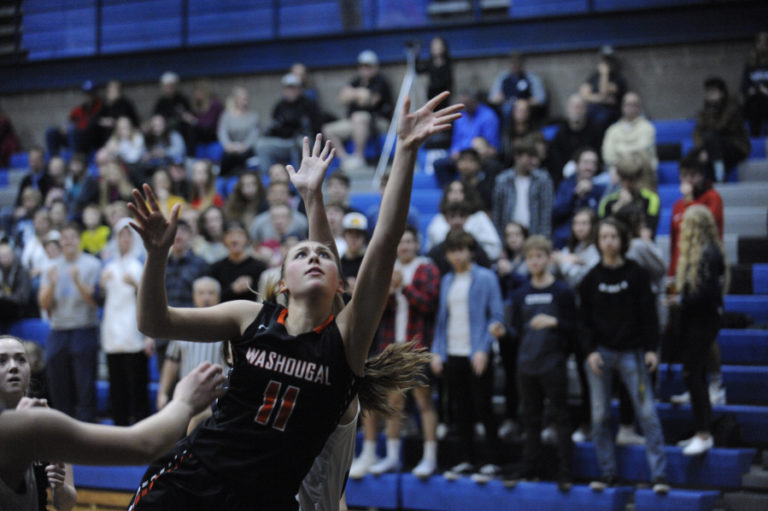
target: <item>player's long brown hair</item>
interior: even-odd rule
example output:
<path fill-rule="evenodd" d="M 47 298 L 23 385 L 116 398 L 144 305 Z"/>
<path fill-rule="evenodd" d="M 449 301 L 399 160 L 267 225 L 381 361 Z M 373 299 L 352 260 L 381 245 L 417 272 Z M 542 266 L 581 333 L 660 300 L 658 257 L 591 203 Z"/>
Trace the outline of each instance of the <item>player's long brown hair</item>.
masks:
<path fill-rule="evenodd" d="M 368 360 L 365 365 L 364 374 L 358 393 L 361 407 L 367 410 L 379 413 L 386 416 L 397 416 L 402 413 L 400 409 L 391 405 L 388 397 L 395 392 L 403 393 L 417 386 L 424 386 L 426 382 L 424 370 L 431 359 L 431 355 L 425 348 L 417 348 L 417 342 L 392 343 L 378 355 Z"/>

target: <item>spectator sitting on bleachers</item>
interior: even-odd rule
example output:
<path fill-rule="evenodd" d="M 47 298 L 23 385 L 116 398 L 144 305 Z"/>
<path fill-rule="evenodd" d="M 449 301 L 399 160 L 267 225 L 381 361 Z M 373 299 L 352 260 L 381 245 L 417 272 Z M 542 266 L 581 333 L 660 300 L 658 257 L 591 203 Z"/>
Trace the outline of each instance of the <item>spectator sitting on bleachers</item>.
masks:
<path fill-rule="evenodd" d="M 19 151 L 20 146 L 18 138 L 12 123 L 9 117 L 0 106 L 0 168 L 5 168 L 9 166 L 11 155 Z"/>
<path fill-rule="evenodd" d="M 455 162 L 460 152 L 473 146 L 473 140 L 477 137 L 484 138 L 497 153 L 501 149 L 500 140 L 500 128 L 499 119 L 493 109 L 479 101 L 479 91 L 464 91 L 459 94 L 458 102 L 465 105 L 462 116 L 453 124 L 452 139 L 448 157 L 434 161 L 434 171 L 439 185 L 444 188 L 455 176 Z"/>
<path fill-rule="evenodd" d="M 587 118 L 587 105 L 584 99 L 578 94 L 573 94 L 568 99 L 566 107 L 567 122 L 560 127 L 548 147 L 548 170 L 556 187 L 563 177 L 569 177 L 564 174 L 564 168 L 578 148 L 589 147 L 597 148 L 601 147 L 602 135 L 593 122 Z"/>
<path fill-rule="evenodd" d="M 60 241 L 63 257 L 56 261 L 43 275 L 39 296 L 40 307 L 48 312 L 51 320 L 51 332 L 46 342 L 48 353 L 48 375 L 51 386 L 52 405 L 66 414 L 87 422 L 93 422 L 96 417 L 96 385 L 97 363 L 99 347 L 98 308 L 94 295 L 101 267 L 98 259 L 80 251 L 80 225 L 71 222 L 62 230 Z"/>
<path fill-rule="evenodd" d="M 21 204 L 15 208 L 11 214 L 3 219 L 7 236 L 12 239 L 14 246 L 23 249 L 24 245 L 34 236 L 33 219 L 34 212 L 42 206 L 43 198 L 40 191 L 31 187 L 26 187 L 21 194 Z"/>
<path fill-rule="evenodd" d="M 261 169 L 268 169 L 274 162 L 298 164 L 303 136 L 311 137 L 320 131 L 322 123 L 320 110 L 317 104 L 303 94 L 299 78 L 293 74 L 289 73 L 281 78 L 281 98 L 272 109 L 272 120 L 264 136 L 259 139 L 256 146 L 256 152 L 259 156 L 259 161 Z"/>
<path fill-rule="evenodd" d="M 440 204 L 440 213 L 434 216 L 427 228 L 427 235 L 426 250 L 428 251 L 434 246 L 443 242 L 450 228 L 444 213 L 448 204 L 452 202 L 461 202 L 468 206 L 470 214 L 462 228 L 468 232 L 475 238 L 491 261 L 495 261 L 501 256 L 502 243 L 493 223 L 487 213 L 483 210 L 480 198 L 476 191 L 463 182 L 457 180 L 450 183 L 445 189 Z"/>
<path fill-rule="evenodd" d="M 515 374 L 508 377 L 517 376 L 522 404 L 521 418 L 524 424 L 525 438 L 522 466 L 511 478 L 516 480 L 538 478 L 546 466 L 542 463 L 541 440 L 542 422 L 546 400 L 553 411 L 557 435 L 558 466 L 557 473 L 557 482 L 559 491 L 569 491 L 572 485 L 572 444 L 568 410 L 568 374 L 566 363 L 572 341 L 576 333 L 577 321 L 574 292 L 564 283 L 555 279 L 549 268 L 552 244 L 540 234 L 527 239 L 522 249 L 531 279 L 513 294 L 511 302 L 511 319 L 505 327 L 498 323 L 491 326 L 491 332 L 500 342 L 507 330 L 511 338 L 506 340 L 519 346 Z"/>
<path fill-rule="evenodd" d="M 365 216 L 357 212 L 346 213 L 342 221 L 343 238 L 346 244 L 346 249 L 344 255 L 340 257 L 340 265 L 346 285 L 346 291 L 350 293 L 354 293 L 354 288 L 357 277 L 367 246 L 368 232 L 369 226 Z"/>
<path fill-rule="evenodd" d="M 218 139 L 224 151 L 220 165 L 221 169 L 219 175 L 224 176 L 245 167 L 247 161 L 256 154 L 256 146 L 260 133 L 258 112 L 249 109 L 249 93 L 244 87 L 235 87 L 226 102 L 226 108 L 219 121 L 218 130 Z"/>
<path fill-rule="evenodd" d="M 217 130 L 219 120 L 224 108 L 216 96 L 212 93 L 210 83 L 204 79 L 198 79 L 193 86 L 191 112 L 183 112 L 182 117 L 191 127 L 190 138 L 187 142 L 187 156 L 194 156 L 196 147 L 200 144 L 207 144 L 217 141 Z"/>
<path fill-rule="evenodd" d="M 71 110 L 68 116 L 67 124 L 60 126 L 51 126 L 45 131 L 46 147 L 49 155 L 59 155 L 62 148 L 66 148 L 72 152 L 87 152 L 99 146 L 95 145 L 96 141 L 90 142 L 88 130 L 91 123 L 97 116 L 102 107 L 103 103 L 98 93 L 98 89 L 91 80 L 87 80 L 82 84 L 81 89 L 84 95 L 83 102 Z"/>
<path fill-rule="evenodd" d="M 170 129 L 176 130 L 184 136 L 189 132 L 189 115 L 193 115 L 191 107 L 188 98 L 179 89 L 179 75 L 171 71 L 166 71 L 161 75 L 160 80 L 161 95 L 157 100 L 152 111 L 153 115 L 157 114 L 164 117 Z"/>
<path fill-rule="evenodd" d="M 493 381 L 493 337 L 489 331 L 490 324 L 503 321 L 503 303 L 497 278 L 491 270 L 480 267 L 473 262 L 473 238 L 463 230 L 454 230 L 447 236 L 444 243 L 451 270 L 441 279 L 439 303 L 432 352 L 431 368 L 434 375 L 443 379 L 447 389 L 448 399 L 455 407 L 460 444 L 460 463 L 443 474 L 447 480 L 455 480 L 463 475 L 476 474 L 493 476 L 499 470 L 495 464 L 500 456 L 496 421 L 492 407 Z M 477 421 L 483 422 L 485 429 L 484 449 L 473 449 L 474 425 Z"/>
<path fill-rule="evenodd" d="M 190 207 L 197 210 L 204 210 L 210 206 L 223 207 L 224 201 L 217 191 L 216 186 L 216 179 L 213 172 L 212 163 L 208 160 L 197 160 L 192 167 L 190 202 Z"/>
<path fill-rule="evenodd" d="M 105 159 L 118 160 L 130 170 L 131 179 L 134 183 L 138 183 L 142 181 L 144 177 L 144 171 L 138 168 L 146 150 L 143 134 L 132 123 L 131 119 L 124 116 L 118 118 L 116 122 L 114 131 L 106 143 L 97 153 L 97 162 Z"/>
<path fill-rule="evenodd" d="M 190 193 L 191 185 L 188 176 L 185 163 L 181 162 L 172 162 L 168 167 L 168 171 L 171 182 L 171 190 L 174 195 L 181 197 L 186 201 L 190 200 L 191 191 Z"/>
<path fill-rule="evenodd" d="M 602 156 L 604 163 L 609 166 L 614 166 L 620 158 L 634 152 L 638 152 L 646 154 L 650 162 L 653 177 L 657 182 L 656 173 L 658 165 L 658 160 L 656 152 L 656 142 L 655 127 L 642 114 L 642 107 L 641 100 L 638 94 L 634 92 L 627 92 L 624 96 L 621 103 L 622 117 L 608 128 L 603 139 Z M 657 189 L 654 184 L 653 189 Z"/>
<path fill-rule="evenodd" d="M 63 199 L 69 213 L 74 217 L 79 217 L 86 203 L 98 202 L 98 179 L 90 173 L 86 156 L 80 153 L 76 153 L 71 158 L 68 164 L 68 170 L 65 185 L 65 197 Z"/>
<path fill-rule="evenodd" d="M 756 35 L 754 46 L 750 53 L 749 59 L 743 70 L 741 85 L 741 91 L 744 98 L 743 110 L 750 127 L 750 137 L 758 137 L 767 132 L 765 128 L 768 123 L 768 32 L 763 31 Z"/>
<path fill-rule="evenodd" d="M 291 65 L 289 72 L 298 78 L 304 96 L 314 101 L 319 106 L 321 105 L 319 94 L 308 72 L 307 66 L 300 62 L 296 62 Z"/>
<path fill-rule="evenodd" d="M 285 205 L 291 210 L 290 214 L 291 220 L 290 224 L 283 234 L 292 231 L 298 232 L 303 235 L 307 232 L 308 226 L 308 222 L 306 216 L 300 213 L 291 205 L 290 186 L 288 182 L 271 180 L 267 189 L 266 196 L 266 201 L 270 209 L 276 205 Z M 249 226 L 249 231 L 251 239 L 256 242 L 261 242 L 270 239 L 279 241 L 279 235 L 275 232 L 274 228 L 271 224 L 270 211 L 268 210 L 257 215 Z"/>
<path fill-rule="evenodd" d="M 4 329 L 9 324 L 22 318 L 36 315 L 37 308 L 34 304 L 34 293 L 30 276 L 15 254 L 9 240 L 3 238 L 0 242 L 0 326 Z"/>
<path fill-rule="evenodd" d="M 103 146 L 111 136 L 116 126 L 117 120 L 121 117 L 128 117 L 131 121 L 132 125 L 136 127 L 140 126 L 140 120 L 133 102 L 122 94 L 122 84 L 116 80 L 112 80 L 107 83 L 105 100 L 102 107 L 90 121 L 87 133 L 86 143 L 78 152 L 88 153 Z"/>
<path fill-rule="evenodd" d="M 127 207 L 127 203 L 122 201 L 117 201 L 106 206 L 103 210 L 103 215 L 106 219 L 106 222 L 109 227 L 111 234 L 100 254 L 102 261 L 109 262 L 114 258 L 119 257 L 119 251 L 115 229 L 119 221 L 127 218 L 131 218 L 130 212 Z M 131 256 L 143 261 L 146 259 L 146 252 L 142 243 L 133 243 L 131 246 Z"/>
<path fill-rule="evenodd" d="M 89 254 L 98 256 L 102 250 L 106 245 L 111 233 L 111 229 L 104 222 L 102 210 L 97 204 L 88 204 L 83 211 L 82 220 L 83 227 L 80 240 L 80 249 Z"/>
<path fill-rule="evenodd" d="M 492 207 L 492 193 L 497 169 L 489 167 L 483 167 L 481 158 L 477 150 L 473 148 L 469 148 L 460 152 L 456 162 L 456 167 L 458 176 L 466 187 L 473 189 L 478 194 L 481 201 L 481 208 L 485 211 L 491 211 Z"/>
<path fill-rule="evenodd" d="M 131 192 L 133 187 L 126 174 L 118 163 L 112 160 L 107 160 L 99 165 L 99 176 L 98 205 L 103 209 L 113 202 L 120 201 L 126 202 L 132 199 Z"/>
<path fill-rule="evenodd" d="M 619 118 L 621 101 L 626 90 L 626 83 L 621 73 L 620 65 L 611 46 L 604 46 L 601 50 L 597 70 L 580 86 L 579 93 L 588 105 L 588 117 L 597 129 L 601 136 L 609 126 Z"/>
<path fill-rule="evenodd" d="M 51 229 L 53 230 L 60 231 L 68 220 L 70 219 L 69 210 L 66 203 L 63 199 L 57 199 L 52 201 L 49 210 L 49 215 L 51 223 Z"/>
<path fill-rule="evenodd" d="M 29 273 L 30 278 L 33 280 L 33 286 L 37 292 L 41 274 L 48 262 L 48 258 L 45 251 L 44 246 L 45 241 L 51 229 L 51 220 L 49 211 L 44 208 L 38 208 L 33 215 L 33 229 L 34 235 L 25 242 L 21 255 L 20 261 L 23 266 Z"/>
<path fill-rule="evenodd" d="M 148 416 L 150 412 L 148 385 L 149 381 L 148 360 L 154 349 L 154 341 L 150 338 L 146 338 L 139 332 L 136 319 L 136 293 L 142 275 L 143 265 L 139 259 L 132 255 L 132 244 L 141 243 L 138 235 L 130 226 L 130 219 L 124 217 L 115 227 L 119 255 L 105 266 L 100 275 L 99 284 L 104 296 L 103 317 L 101 323 L 101 347 L 105 353 L 109 372 L 109 395 L 112 415 L 115 425 L 127 426 Z"/>
<path fill-rule="evenodd" d="M 50 187 L 44 196 L 44 204 L 47 205 L 55 198 L 63 198 L 66 194 L 66 190 L 68 174 L 68 169 L 66 161 L 58 155 L 50 158 L 48 165 L 47 171 L 50 181 Z"/>
<path fill-rule="evenodd" d="M 647 187 L 642 184 L 642 176 L 647 173 L 649 162 L 641 153 L 634 153 L 627 157 L 623 158 L 615 165 L 620 187 L 618 191 L 605 195 L 599 205 L 598 214 L 601 219 L 615 213 L 624 206 L 633 203 L 638 203 L 644 215 L 642 230 L 642 236 L 646 239 L 654 239 L 657 230 L 661 205 L 659 196 Z"/>
<path fill-rule="evenodd" d="M 724 222 L 724 210 L 722 198 L 712 185 L 706 176 L 707 172 L 700 161 L 697 151 L 692 151 L 679 163 L 680 189 L 682 197 L 675 202 L 673 206 L 670 230 L 670 256 L 669 275 L 674 276 L 676 271 L 679 252 L 678 244 L 683 213 L 689 207 L 695 205 L 705 205 L 713 215 L 721 241 L 723 236 Z"/>
<path fill-rule="evenodd" d="M 524 138 L 538 131 L 534 122 L 531 116 L 531 108 L 529 100 L 519 99 L 514 103 L 514 107 L 510 114 L 510 118 L 504 120 L 504 127 L 502 136 L 503 158 L 504 163 L 510 166 L 514 164 L 514 156 L 512 153 L 512 149 L 516 141 Z"/>
<path fill-rule="evenodd" d="M 298 233 L 290 232 L 282 236 L 275 260 L 275 266 L 270 267 L 263 271 L 259 279 L 257 290 L 259 298 L 267 296 L 267 291 L 272 286 L 277 286 L 281 278 L 282 265 L 289 250 L 298 243 L 303 240 Z"/>
<path fill-rule="evenodd" d="M 226 215 L 229 219 L 238 221 L 246 226 L 250 226 L 257 215 L 265 211 L 268 207 L 265 197 L 265 192 L 263 184 L 259 175 L 257 172 L 244 172 L 239 177 L 231 193 L 226 200 L 225 211 Z"/>
<path fill-rule="evenodd" d="M 595 491 L 601 491 L 615 484 L 618 475 L 612 437 L 610 403 L 612 395 L 611 390 L 614 373 L 618 373 L 627 388 L 646 439 L 646 451 L 654 493 L 667 494 L 670 489 L 666 482 L 666 460 L 662 428 L 655 408 L 653 387 L 649 374 L 658 367 L 657 351 L 659 334 L 657 314 L 648 274 L 636 263 L 623 257 L 629 247 L 629 236 L 623 224 L 612 218 L 602 219 L 598 227 L 598 247 L 602 260 L 587 273 L 579 288 L 580 304 L 585 327 L 583 341 L 589 369 L 588 374 L 592 413 L 593 436 L 601 477 L 589 485 Z"/>
<path fill-rule="evenodd" d="M 350 195 L 351 181 L 348 175 L 342 171 L 338 170 L 329 175 L 326 180 L 325 189 L 325 199 L 327 203 L 333 202 L 340 204 L 346 209 L 350 211 L 354 209 L 350 205 Z"/>
<path fill-rule="evenodd" d="M 426 73 L 428 78 L 427 91 L 427 99 L 431 99 L 444 91 L 452 91 L 454 82 L 453 73 L 453 65 L 448 44 L 443 37 L 438 36 L 432 38 L 429 45 L 429 57 L 425 60 L 417 57 L 416 66 L 417 73 Z M 451 103 L 451 99 L 449 95 L 444 101 L 446 105 Z"/>
<path fill-rule="evenodd" d="M 163 168 L 159 168 L 152 174 L 151 183 L 152 188 L 155 192 L 156 196 L 161 212 L 169 218 L 171 210 L 178 203 L 182 209 L 186 206 L 186 201 L 181 197 L 173 194 L 171 188 L 171 181 L 168 172 Z"/>
<path fill-rule="evenodd" d="M 160 369 L 160 379 L 156 402 L 157 409 L 162 410 L 169 402 L 173 393 L 173 389 L 178 381 L 183 378 L 202 362 L 209 362 L 225 366 L 223 347 L 223 342 L 194 342 L 173 340 L 169 343 L 165 359 Z M 219 282 L 214 278 L 206 276 L 200 276 L 192 282 L 192 295 L 193 305 L 198 308 L 211 307 L 220 303 L 221 289 Z"/>
<path fill-rule="evenodd" d="M 206 208 L 199 214 L 197 224 L 198 235 L 193 238 L 193 251 L 210 264 L 224 257 L 229 253 L 223 242 L 224 230 L 226 219 L 222 208 L 211 205 Z"/>
<path fill-rule="evenodd" d="M 379 204 L 372 204 L 365 213 L 368 224 L 368 232 L 369 238 L 372 234 L 378 219 L 379 209 Z M 407 221 L 407 225 L 421 225 L 420 220 L 420 213 L 413 205 L 409 205 Z M 380 179 L 378 192 L 382 197 L 390 175 L 385 172 Z"/>
<path fill-rule="evenodd" d="M 342 168 L 347 171 L 356 170 L 365 167 L 364 150 L 369 138 L 387 132 L 393 108 L 391 89 L 387 79 L 380 73 L 378 56 L 371 50 L 364 50 L 358 56 L 358 67 L 357 76 L 339 92 L 338 101 L 347 108 L 346 118 L 323 125 L 323 131 L 326 137 L 331 140 L 341 160 Z M 348 154 L 342 141 L 351 139 L 353 144 L 353 154 Z"/>
<path fill-rule="evenodd" d="M 334 239 L 339 257 L 342 257 L 346 251 L 347 246 L 343 236 L 343 231 L 342 224 L 344 216 L 350 211 L 342 204 L 335 202 L 327 202 L 325 205 L 326 215 L 330 229 Z"/>
<path fill-rule="evenodd" d="M 549 238 L 552 231 L 553 184 L 548 173 L 538 168 L 539 162 L 539 157 L 536 146 L 524 140 L 518 141 L 513 149 L 515 156 L 515 166 L 496 176 L 493 198 L 493 220 L 498 232 L 502 232 L 508 221 L 514 220 L 527 227 L 531 234 L 541 234 Z"/>
<path fill-rule="evenodd" d="M 48 191 L 52 186 L 52 181 L 47 172 L 43 149 L 38 146 L 34 146 L 28 150 L 28 173 L 24 176 L 19 184 L 17 196 L 15 202 L 16 207 L 22 206 L 22 196 L 25 189 L 30 188 L 38 190 L 41 195 L 41 203 Z"/>
<path fill-rule="evenodd" d="M 464 227 L 470 215 L 470 208 L 465 202 L 455 201 L 449 201 L 445 205 L 441 214 L 444 215 L 445 220 L 449 227 L 449 231 L 446 236 L 451 232 L 459 230 L 465 231 Z M 450 271 L 450 264 L 446 256 L 445 245 L 445 239 L 433 246 L 429 251 L 427 255 L 433 261 L 440 271 L 441 277 Z M 472 238 L 473 242 L 471 249 L 473 253 L 473 259 L 479 265 L 487 268 L 491 268 L 491 262 L 488 256 L 474 237 L 470 234 Z"/>
<path fill-rule="evenodd" d="M 547 100 L 547 93 L 540 76 L 525 70 L 525 56 L 516 51 L 512 51 L 509 56 L 509 69 L 498 74 L 488 94 L 489 103 L 499 106 L 505 125 L 511 119 L 512 113 L 516 106 L 517 100 L 526 100 L 530 107 L 532 118 L 541 119 L 546 114 Z"/>
<path fill-rule="evenodd" d="M 150 170 L 162 166 L 168 165 L 172 162 L 183 162 L 186 156 L 186 148 L 184 140 L 180 134 L 168 127 L 165 118 L 156 114 L 150 119 L 149 128 L 145 135 L 146 152 L 143 156 L 144 164 L 148 166 Z"/>
<path fill-rule="evenodd" d="M 306 231 L 300 232 L 290 229 L 294 224 L 293 217 L 301 214 L 294 210 L 288 204 L 280 202 L 271 205 L 267 211 L 269 222 L 261 226 L 257 233 L 259 237 L 253 239 L 255 257 L 263 261 L 269 268 L 281 265 L 284 254 L 281 251 L 281 242 L 283 238 L 292 232 L 294 232 L 302 237 L 306 236 Z"/>
<path fill-rule="evenodd" d="M 573 158 L 576 163 L 576 173 L 560 182 L 555 199 L 552 214 L 554 229 L 552 242 L 556 249 L 560 249 L 566 245 L 571 231 L 571 221 L 575 212 L 583 208 L 588 208 L 597 211 L 601 199 L 605 191 L 604 187 L 593 183 L 593 179 L 599 168 L 599 158 L 597 152 L 592 148 L 587 147 L 577 150 Z"/>
<path fill-rule="evenodd" d="M 229 221 L 223 236 L 223 241 L 228 251 L 227 256 L 211 264 L 208 274 L 217 280 L 221 286 L 221 301 L 244 300 L 255 301 L 259 299 L 253 291 L 257 286 L 261 274 L 268 266 L 261 261 L 248 254 L 249 242 L 248 233 L 243 225 L 235 221 Z"/>
<path fill-rule="evenodd" d="M 705 92 L 704 105 L 697 115 L 696 124 L 693 133 L 693 141 L 696 148 L 703 149 L 703 155 L 711 171 L 710 180 L 720 182 L 724 181 L 726 172 L 745 159 L 750 154 L 751 144 L 739 106 L 734 99 L 730 98 L 725 81 L 719 77 L 710 77 L 704 83 Z"/>

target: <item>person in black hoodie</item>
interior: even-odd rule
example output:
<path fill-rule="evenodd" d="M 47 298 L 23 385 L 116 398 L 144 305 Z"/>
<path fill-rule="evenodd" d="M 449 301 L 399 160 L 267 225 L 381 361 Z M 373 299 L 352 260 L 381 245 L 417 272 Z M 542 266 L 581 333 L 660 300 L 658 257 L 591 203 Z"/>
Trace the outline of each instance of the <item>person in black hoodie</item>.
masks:
<path fill-rule="evenodd" d="M 589 353 L 586 363 L 592 407 L 593 438 L 602 479 L 594 481 L 589 486 L 597 492 L 616 483 L 617 471 L 610 423 L 611 419 L 610 401 L 613 373 L 617 372 L 628 389 L 634 409 L 646 438 L 646 453 L 655 493 L 664 494 L 670 490 L 666 482 L 666 461 L 662 428 L 654 405 L 653 390 L 649 374 L 657 368 L 658 318 L 649 275 L 636 262 L 625 258 L 629 245 L 629 232 L 623 224 L 609 216 L 600 222 L 598 229 L 598 246 L 602 260 L 584 277 L 579 290 L 584 325 L 583 340 L 585 353 Z"/>
<path fill-rule="evenodd" d="M 512 476 L 511 480 L 537 477 L 541 471 L 541 431 L 545 400 L 549 401 L 555 419 L 559 460 L 557 479 L 560 491 L 568 491 L 572 484 L 571 468 L 572 454 L 572 444 L 567 401 L 568 389 L 566 363 L 569 351 L 569 339 L 575 332 L 576 321 L 575 296 L 566 283 L 556 280 L 548 268 L 552 249 L 552 243 L 540 234 L 527 239 L 523 247 L 525 261 L 532 279 L 524 284 L 512 295 L 511 323 L 508 334 L 519 344 L 516 368 L 525 434 L 522 468 L 520 472 Z M 504 328 L 499 324 L 493 324 L 490 331 L 498 338 L 504 334 Z"/>
<path fill-rule="evenodd" d="M 273 106 L 272 117 L 272 122 L 267 131 L 266 136 L 259 139 L 257 143 L 257 151 L 260 161 L 260 167 L 265 170 L 269 169 L 274 163 L 298 164 L 303 136 L 309 136 L 320 131 L 321 127 L 321 112 L 316 102 L 304 95 L 301 86 L 301 81 L 296 75 L 289 73 L 282 77 L 281 82 L 282 87 L 281 100 Z"/>
<path fill-rule="evenodd" d="M 680 313 L 681 336 L 680 340 L 683 357 L 683 379 L 690 394 L 696 433 L 692 438 L 682 442 L 684 455 L 691 456 L 703 454 L 714 445 L 710 429 L 711 415 L 711 405 L 707 385 L 706 366 L 712 343 L 716 342 L 723 310 L 723 295 L 727 280 L 727 269 L 724 252 L 713 215 L 706 206 L 696 205 L 688 208 L 683 215 L 680 239 L 680 252 L 676 275 L 676 288 L 680 294 L 668 298 L 670 305 L 679 307 Z"/>

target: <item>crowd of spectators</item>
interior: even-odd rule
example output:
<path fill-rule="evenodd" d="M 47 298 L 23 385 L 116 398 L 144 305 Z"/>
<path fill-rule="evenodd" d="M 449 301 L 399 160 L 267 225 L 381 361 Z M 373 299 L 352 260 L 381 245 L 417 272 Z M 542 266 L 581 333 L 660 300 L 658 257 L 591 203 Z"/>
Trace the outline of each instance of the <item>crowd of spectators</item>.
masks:
<path fill-rule="evenodd" d="M 415 341 L 432 350 L 431 381 L 447 399 L 434 411 L 429 384 L 415 392 L 424 430 L 424 456 L 414 472 L 422 478 L 437 470 L 438 421 L 452 425 L 461 440 L 462 463 L 445 473 L 448 478 L 470 472 L 479 483 L 499 474 L 497 441 L 525 431 L 524 467 L 509 478 L 535 478 L 545 469 L 538 464 L 541 439 L 556 438 L 560 459 L 557 475 L 562 490 L 570 487 L 572 442 L 594 437 L 603 478 L 592 486 L 598 490 L 615 482 L 616 471 L 608 425 L 614 371 L 626 386 L 625 408 L 641 423 L 656 491 L 666 491 L 663 435 L 655 412 L 649 375 L 657 366 L 659 341 L 675 298 L 664 300 L 664 274 L 675 276 L 679 259 L 691 266 L 678 241 L 686 209 L 697 204 L 710 216 L 720 238 L 711 239 L 710 259 L 721 253 L 723 204 L 712 185 L 750 152 L 742 110 L 719 76 L 707 79 L 693 137 L 695 149 L 680 162 L 681 198 L 673 208 L 670 264 L 666 269 L 654 240 L 660 213 L 655 128 L 643 115 L 641 97 L 623 77 L 618 58 L 610 48 L 602 48 L 595 71 L 567 98 L 566 117 L 549 143 L 539 131 L 548 114 L 548 94 L 541 78 L 526 69 L 524 55 L 511 53 L 509 70 L 499 75 L 488 93 L 467 89 L 452 97 L 466 106 L 449 139 L 439 137 L 426 145 L 445 149 L 447 156 L 434 163 L 436 180 L 445 189 L 439 212 L 421 234 L 417 210 L 409 212 L 409 227 L 402 240 L 377 350 L 392 342 Z M 352 289 L 378 211 L 356 211 L 349 206 L 349 174 L 365 165 L 364 147 L 371 137 L 386 131 L 393 110 L 392 93 L 373 50 L 359 53 L 357 75 L 338 93 L 347 115 L 333 121 L 324 113 L 303 65 L 298 64 L 282 77 L 280 95 L 266 123 L 250 108 L 248 90 L 237 86 L 222 105 L 204 79 L 195 83 L 191 102 L 181 91 L 177 74 L 167 71 L 160 79 L 161 91 L 150 118 L 142 122 L 117 80 L 107 83 L 104 99 L 93 82 L 83 84 L 84 101 L 72 110 L 66 126 L 50 128 L 45 135 L 47 150 L 30 148 L 28 172 L 20 184 L 15 205 L 2 213 L 0 252 L 1 322 L 40 315 L 51 322 L 46 356 L 52 405 L 81 420 L 96 421 L 96 384 L 99 349 L 105 351 L 111 384 L 111 413 L 116 424 L 129 424 L 149 414 L 147 358 L 156 354 L 163 369 L 162 406 L 186 352 L 184 346 L 141 336 L 135 326 L 135 296 L 144 257 L 125 208 L 133 187 L 150 182 L 166 215 L 178 204 L 182 210 L 165 277 L 171 306 L 198 306 L 236 299 L 257 300 L 277 274 L 288 247 L 307 236 L 307 219 L 288 178 L 286 164 L 296 164 L 302 137 L 322 130 L 335 144 L 342 167 L 327 180 L 328 218 L 339 248 L 346 286 Z M 766 118 L 766 34 L 760 34 L 744 73 L 742 94 L 752 136 L 763 132 Z M 389 421 L 386 459 L 375 458 L 376 418 L 367 416 L 365 449 L 352 468 L 352 477 L 400 469 L 399 421 Z M 454 82 L 447 41 L 436 37 L 418 70 L 428 74 L 430 97 Z M 569 417 L 567 406 L 566 360 L 573 353 L 579 369 L 581 407 Z M 499 352 L 507 407 L 500 427 L 492 410 L 494 353 Z M 18 147 L 9 121 L 0 113 L 0 167 Z M 198 146 L 218 140 L 224 152 L 219 162 L 192 158 Z M 703 361 L 688 361 L 698 372 L 690 391 L 701 410 Z M 686 316 L 697 287 L 677 276 Z M 484 425 L 485 448 L 471 450 L 476 421 Z M 238 176 L 234 188 L 221 195 L 215 176 Z M 689 443 L 684 454 L 700 454 L 713 445 L 705 440 Z M 719 369 L 712 370 L 710 396 L 719 392 Z M 706 435 L 706 410 L 697 415 L 697 430 Z M 213 296 L 207 301 L 196 297 L 193 285 Z"/>

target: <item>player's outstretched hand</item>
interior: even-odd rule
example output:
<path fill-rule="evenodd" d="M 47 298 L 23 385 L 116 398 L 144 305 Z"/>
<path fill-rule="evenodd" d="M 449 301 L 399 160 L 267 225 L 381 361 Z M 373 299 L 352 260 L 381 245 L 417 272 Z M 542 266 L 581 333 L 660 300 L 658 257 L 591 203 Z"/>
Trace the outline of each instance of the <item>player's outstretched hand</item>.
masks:
<path fill-rule="evenodd" d="M 286 166 L 291 181 L 302 196 L 306 194 L 321 191 L 326 172 L 334 157 L 336 152 L 335 148 L 332 148 L 330 140 L 323 144 L 322 134 L 318 133 L 310 154 L 309 138 L 304 136 L 303 143 L 302 159 L 298 171 L 291 165 Z"/>
<path fill-rule="evenodd" d="M 452 105 L 437 111 L 433 110 L 451 93 L 446 91 L 436 96 L 415 112 L 410 113 L 410 98 L 406 97 L 398 124 L 397 130 L 399 142 L 411 149 L 417 149 L 426 139 L 435 134 L 450 129 L 452 122 L 462 116 L 460 112 L 464 107 L 463 103 Z"/>
<path fill-rule="evenodd" d="M 193 414 L 197 414 L 210 405 L 213 401 L 224 393 L 224 384 L 226 380 L 221 366 L 212 364 L 208 362 L 204 362 L 198 366 L 193 370 L 178 383 L 174 391 L 174 400 L 180 400 L 190 405 L 193 410 Z"/>
<path fill-rule="evenodd" d="M 174 241 L 180 209 L 180 204 L 174 205 L 170 213 L 170 218 L 165 217 L 158 204 L 156 196 L 148 184 L 143 184 L 144 198 L 139 190 L 133 189 L 134 202 L 127 205 L 134 217 L 134 222 L 131 222 L 131 226 L 141 237 L 147 252 L 158 252 L 166 256 Z"/>

